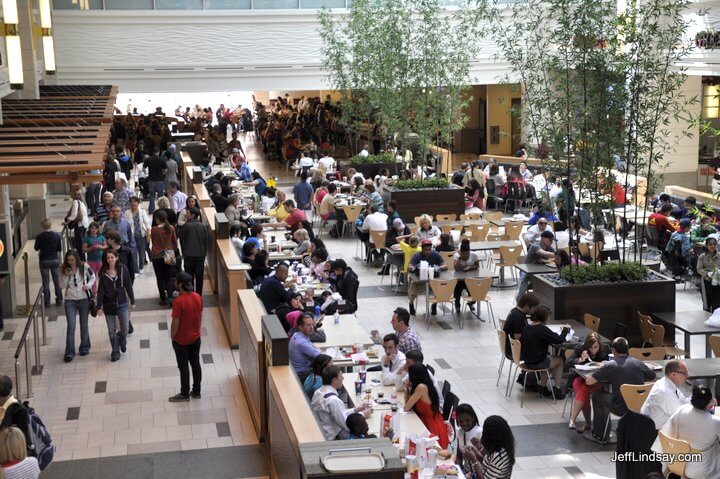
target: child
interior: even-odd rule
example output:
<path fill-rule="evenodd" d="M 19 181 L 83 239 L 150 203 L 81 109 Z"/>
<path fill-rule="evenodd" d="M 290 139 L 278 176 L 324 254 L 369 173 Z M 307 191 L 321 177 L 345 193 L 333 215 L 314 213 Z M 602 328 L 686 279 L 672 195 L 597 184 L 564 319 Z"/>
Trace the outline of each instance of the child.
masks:
<path fill-rule="evenodd" d="M 464 403 L 458 405 L 455 411 L 458 430 L 456 437 L 456 445 L 455 450 L 457 451 L 455 463 L 461 465 L 463 460 L 461 451 L 463 447 L 471 444 L 471 439 L 476 437 L 479 441 L 482 436 L 482 430 L 477 416 L 472 406 Z"/>
<path fill-rule="evenodd" d="M 366 418 L 361 413 L 351 413 L 346 419 L 346 426 L 348 427 L 349 433 L 348 439 L 353 439 L 376 438 L 377 436 L 373 434 L 368 434 L 369 428 Z"/>

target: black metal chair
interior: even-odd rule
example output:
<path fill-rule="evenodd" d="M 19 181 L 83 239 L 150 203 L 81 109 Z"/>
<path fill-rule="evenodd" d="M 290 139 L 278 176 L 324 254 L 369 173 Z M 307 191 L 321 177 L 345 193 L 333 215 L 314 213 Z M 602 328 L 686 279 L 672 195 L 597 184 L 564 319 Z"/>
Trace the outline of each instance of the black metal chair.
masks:
<path fill-rule="evenodd" d="M 450 417 L 453 411 L 455 411 L 460 401 L 458 397 L 452 392 L 448 392 L 444 400 L 443 409 L 443 419 L 447 421 Z"/>

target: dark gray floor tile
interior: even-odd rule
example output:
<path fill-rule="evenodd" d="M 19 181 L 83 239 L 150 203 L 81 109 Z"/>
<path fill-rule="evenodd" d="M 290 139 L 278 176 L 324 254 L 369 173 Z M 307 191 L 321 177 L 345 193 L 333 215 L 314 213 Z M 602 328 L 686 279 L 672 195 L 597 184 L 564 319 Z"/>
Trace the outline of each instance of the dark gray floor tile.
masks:
<path fill-rule="evenodd" d="M 441 358 L 435 358 L 434 360 L 436 364 L 437 364 L 443 369 L 452 369 L 452 368 L 447 361 Z"/>
<path fill-rule="evenodd" d="M 103 458 L 98 460 L 98 474 L 97 479 L 125 479 L 129 478 L 138 479 L 152 479 L 156 477 L 156 470 L 157 466 L 154 454 L 134 455 Z M 182 475 L 177 476 L 182 478 Z"/>
<path fill-rule="evenodd" d="M 105 393 L 107 389 L 107 381 L 97 381 L 95 384 L 95 393 Z"/>
<path fill-rule="evenodd" d="M 164 330 L 168 330 L 168 326 L 167 322 L 159 322 L 158 325 L 159 330 L 163 331 Z"/>
<path fill-rule="evenodd" d="M 150 340 L 148 339 L 141 339 L 140 342 L 140 349 L 149 349 L 150 347 Z"/>
<path fill-rule="evenodd" d="M 584 472 L 583 472 L 576 466 L 569 466 L 571 467 L 567 467 L 563 468 L 574 478 L 572 479 L 584 479 L 587 477 Z"/>
<path fill-rule="evenodd" d="M 10 340 L 13 338 L 14 332 L 14 331 L 3 332 L 2 340 Z"/>
<path fill-rule="evenodd" d="M 204 450 L 194 450 L 175 453 L 158 454 L 154 456 L 156 463 L 155 479 L 199 478 L 220 479 L 233 479 L 241 477 L 251 477 L 264 476 L 268 474 L 265 454 L 260 446 L 241 446 L 239 447 L 216 448 Z"/>
<path fill-rule="evenodd" d="M 227 416 L 224 409 L 209 409 L 207 410 L 198 410 L 178 411 L 178 425 L 182 425 L 205 424 L 227 422 Z"/>
<path fill-rule="evenodd" d="M 437 321 L 436 324 L 441 328 L 445 330 L 449 330 L 453 329 L 451 325 L 448 323 L 444 321 Z"/>
<path fill-rule="evenodd" d="M 213 364 L 214 362 L 214 360 L 212 354 L 202 354 L 202 359 L 204 364 Z"/>
<path fill-rule="evenodd" d="M 98 459 L 87 459 L 83 460 L 55 461 L 42 472 L 42 479 L 65 479 L 69 478 L 78 479 L 96 479 L 98 476 Z"/>
<path fill-rule="evenodd" d="M 69 407 L 67 411 L 66 418 L 66 420 L 70 421 L 71 420 L 75 420 L 79 419 L 80 407 Z"/>
<path fill-rule="evenodd" d="M 220 422 L 216 423 L 216 428 L 218 433 L 218 437 L 230 437 L 231 433 L 228 422 Z"/>
<path fill-rule="evenodd" d="M 604 451 L 608 449 L 590 440 L 585 439 L 573 431 L 568 431 L 567 422 L 519 426 L 513 426 L 512 430 L 517 444 L 516 456 L 520 457 L 595 452 Z M 614 421 L 614 429 L 617 421 Z"/>

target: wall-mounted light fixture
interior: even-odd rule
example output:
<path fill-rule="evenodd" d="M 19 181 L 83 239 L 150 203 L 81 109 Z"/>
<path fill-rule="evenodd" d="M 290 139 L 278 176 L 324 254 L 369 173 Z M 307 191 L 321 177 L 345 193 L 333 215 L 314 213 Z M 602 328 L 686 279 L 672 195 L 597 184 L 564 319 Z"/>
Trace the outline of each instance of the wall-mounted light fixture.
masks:
<path fill-rule="evenodd" d="M 56 69 L 54 49 L 54 41 L 52 35 L 52 25 L 50 0 L 39 0 L 39 8 L 42 36 L 43 54 L 45 70 L 48 74 L 54 74 Z"/>
<path fill-rule="evenodd" d="M 22 89 L 24 80 L 23 75 L 22 53 L 18 25 L 19 21 L 16 0 L 2 0 L 3 12 L 3 31 L 5 38 L 7 53 L 7 63 L 10 83 L 12 88 L 18 89 Z"/>

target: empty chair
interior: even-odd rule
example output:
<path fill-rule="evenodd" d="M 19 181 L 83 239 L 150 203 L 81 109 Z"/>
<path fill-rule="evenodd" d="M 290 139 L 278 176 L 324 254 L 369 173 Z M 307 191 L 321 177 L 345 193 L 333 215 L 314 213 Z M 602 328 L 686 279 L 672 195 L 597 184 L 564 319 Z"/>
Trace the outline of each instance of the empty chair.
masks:
<path fill-rule="evenodd" d="M 682 356 L 688 356 L 687 352 L 666 340 L 665 335 L 665 330 L 664 326 L 651 323 L 649 327 L 651 332 L 651 344 L 655 347 L 664 347 L 667 356 L 677 357 Z"/>
<path fill-rule="evenodd" d="M 448 392 L 444 399 L 443 406 L 443 419 L 447 422 L 450 418 L 452 413 L 457 407 L 459 403 L 459 398 L 452 392 L 448 391 Z"/>
<path fill-rule="evenodd" d="M 485 302 L 487 309 L 488 315 L 492 320 L 495 328 L 495 317 L 490 298 L 488 295 L 490 289 L 492 285 L 492 278 L 488 277 L 489 278 L 465 278 L 465 284 L 470 295 L 464 297 L 466 307 L 471 302 L 477 302 L 476 316 L 483 321 L 480 317 L 479 302 Z"/>
<path fill-rule="evenodd" d="M 505 223 L 505 234 L 508 240 L 519 241 L 523 226 L 523 221 L 515 222 L 509 222 L 511 221 Z"/>
<path fill-rule="evenodd" d="M 433 279 L 429 281 L 430 288 L 433 294 L 433 298 L 430 298 L 430 303 L 434 305 L 446 303 L 449 304 L 451 313 L 455 320 L 455 315 L 453 306 L 454 300 L 454 290 L 458 280 L 453 278 L 449 280 Z M 461 329 L 463 324 L 458 324 Z M 428 329 L 429 327 L 429 321 L 428 323 Z"/>
<path fill-rule="evenodd" d="M 361 213 L 363 208 L 361 205 L 346 205 L 342 208 L 347 220 L 343 225 L 343 230 L 341 233 L 341 235 L 345 233 L 345 229 L 349 227 L 352 233 L 354 226 L 355 222 Z"/>
<path fill-rule="evenodd" d="M 500 261 L 495 265 L 499 268 L 511 267 L 511 274 L 517 283 L 517 279 L 516 272 L 514 266 L 519 262 L 518 260 L 519 256 L 523 254 L 523 249 L 521 245 L 510 247 L 506 246 L 502 246 L 499 248 L 500 256 Z"/>
<path fill-rule="evenodd" d="M 472 225 L 465 228 L 465 235 L 469 237 L 470 241 L 473 242 L 485 241 L 492 228 L 488 225 Z"/>
<path fill-rule="evenodd" d="M 505 332 L 501 329 L 497 329 L 498 340 L 500 349 L 501 357 L 500 364 L 498 370 L 498 378 L 496 384 L 496 388 L 499 384 L 499 382 L 502 375 L 502 370 L 504 366 L 506 359 L 505 352 L 506 348 L 507 336 Z M 512 367 L 512 363 L 510 361 L 510 370 Z M 506 397 L 508 392 L 506 387 Z M 507 372 L 510 374 L 510 371 Z"/>
<path fill-rule="evenodd" d="M 628 409 L 639 414 L 643 405 L 650 393 L 652 387 L 652 383 L 648 384 L 639 385 L 623 384 L 620 388 L 620 392 Z"/>
<path fill-rule="evenodd" d="M 583 318 L 585 326 L 593 331 L 597 333 L 599 330 L 600 318 L 589 313 L 585 313 Z"/>
<path fill-rule="evenodd" d="M 469 213 L 467 214 L 461 214 L 460 217 L 461 221 L 477 220 L 481 219 L 481 214 L 479 213 Z"/>
<path fill-rule="evenodd" d="M 374 230 L 370 230 L 370 248 L 368 248 L 366 265 L 369 266 L 370 264 L 370 258 L 372 249 L 376 250 L 379 254 L 383 252 L 386 244 L 387 231 Z"/>
<path fill-rule="evenodd" d="M 708 339 L 710 346 L 715 357 L 720 357 L 720 336 L 711 335 Z"/>
<path fill-rule="evenodd" d="M 666 351 L 664 347 L 652 347 L 648 348 L 629 348 L 629 356 L 644 361 L 659 360 L 663 360 L 666 355 Z"/>
<path fill-rule="evenodd" d="M 691 449 L 690 444 L 686 441 L 669 437 L 661 431 L 658 431 L 658 436 L 663 452 L 670 455 L 671 460 L 667 465 L 668 470 L 684 479 L 685 475 L 686 461 L 679 461 L 681 453 L 684 455 L 690 453 Z"/>
<path fill-rule="evenodd" d="M 436 220 L 439 221 L 454 221 L 458 218 L 456 214 L 437 214 L 436 216 Z"/>

